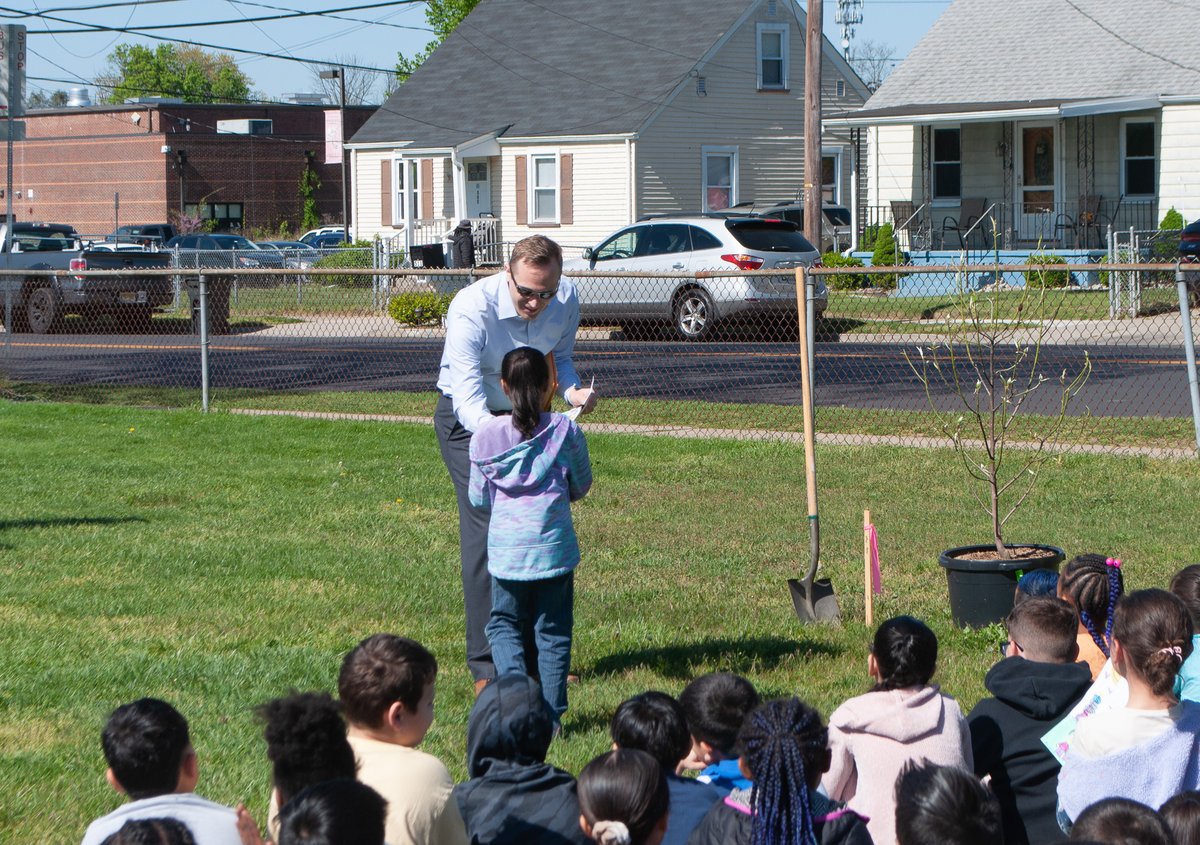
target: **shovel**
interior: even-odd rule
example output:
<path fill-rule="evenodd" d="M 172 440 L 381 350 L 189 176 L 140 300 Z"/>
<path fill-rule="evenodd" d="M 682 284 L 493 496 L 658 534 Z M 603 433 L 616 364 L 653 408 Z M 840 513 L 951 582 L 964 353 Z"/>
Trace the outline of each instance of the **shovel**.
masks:
<path fill-rule="evenodd" d="M 810 540 L 810 560 L 806 575 L 801 579 L 789 579 L 788 584 L 796 614 L 801 623 L 818 622 L 838 622 L 839 610 L 833 587 L 828 578 L 816 579 L 819 559 L 819 528 L 815 476 L 815 451 L 811 381 L 808 351 L 809 347 L 808 302 L 805 271 L 798 267 L 795 273 L 797 295 L 801 359 L 802 410 L 804 429 L 805 472 Z"/>

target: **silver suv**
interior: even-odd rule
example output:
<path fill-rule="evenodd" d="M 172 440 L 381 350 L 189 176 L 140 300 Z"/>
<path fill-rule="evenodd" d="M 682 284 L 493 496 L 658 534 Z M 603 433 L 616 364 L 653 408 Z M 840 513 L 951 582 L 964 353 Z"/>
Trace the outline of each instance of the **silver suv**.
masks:
<path fill-rule="evenodd" d="M 819 261 L 819 254 L 791 222 L 749 216 L 695 215 L 646 219 L 617 231 L 594 248 L 585 250 L 582 259 L 565 261 L 563 272 L 573 280 L 578 292 L 583 321 L 670 320 L 679 337 L 690 341 L 709 337 L 718 323 L 731 318 L 758 319 L 773 316 L 794 321 L 796 304 L 795 276 L 791 271 L 773 275 L 744 275 L 737 271 L 778 269 L 787 271 Z M 587 275 L 589 270 L 666 274 L 682 271 L 688 276 L 599 277 Z M 823 280 L 818 277 L 814 304 L 817 317 L 827 308 L 827 293 Z"/>

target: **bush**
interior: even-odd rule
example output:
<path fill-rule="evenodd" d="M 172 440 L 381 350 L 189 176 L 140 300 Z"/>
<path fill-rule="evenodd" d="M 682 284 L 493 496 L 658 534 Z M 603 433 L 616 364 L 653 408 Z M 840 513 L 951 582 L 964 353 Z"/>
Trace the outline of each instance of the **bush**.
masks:
<path fill-rule="evenodd" d="M 1061 270 L 1025 270 L 1024 277 L 1026 285 L 1032 288 L 1064 288 L 1070 285 L 1071 274 L 1068 268 Z M 1065 258 L 1051 253 L 1032 253 L 1028 259 L 1028 264 L 1062 265 L 1066 268 L 1067 262 Z"/>
<path fill-rule="evenodd" d="M 847 274 L 837 274 L 824 277 L 828 288 L 835 290 L 852 290 L 864 288 L 872 278 L 868 275 Z M 825 267 L 863 267 L 864 263 L 859 259 L 849 256 L 844 256 L 837 252 L 830 251 L 824 254 L 820 260 Z"/>
<path fill-rule="evenodd" d="M 884 223 L 879 228 L 875 241 L 872 257 L 872 266 L 888 266 L 905 262 L 909 259 L 906 253 L 898 252 L 892 224 Z M 895 289 L 897 285 L 898 275 L 894 274 L 879 274 L 870 276 L 870 282 L 876 287 L 890 290 Z"/>
<path fill-rule="evenodd" d="M 873 251 L 881 227 L 880 224 L 872 224 L 865 227 L 859 246 L 859 251 Z"/>
<path fill-rule="evenodd" d="M 1178 256 L 1179 241 L 1182 230 L 1186 224 L 1181 214 L 1172 206 L 1165 214 L 1152 240 L 1148 257 L 1150 261 L 1158 263 L 1166 263 L 1173 262 Z M 1157 277 L 1154 281 L 1173 282 L 1173 274 L 1166 274 L 1155 272 L 1150 275 Z"/>
<path fill-rule="evenodd" d="M 414 326 L 439 324 L 446 314 L 453 295 L 431 292 L 406 292 L 394 296 L 388 303 L 388 314 L 400 324 Z"/>
<path fill-rule="evenodd" d="M 365 240 L 357 240 L 347 249 L 323 256 L 312 265 L 316 269 L 346 268 L 361 269 L 371 269 L 374 265 L 374 242 Z M 373 286 L 373 275 L 334 275 L 313 276 L 317 283 L 354 288 L 369 288 Z"/>

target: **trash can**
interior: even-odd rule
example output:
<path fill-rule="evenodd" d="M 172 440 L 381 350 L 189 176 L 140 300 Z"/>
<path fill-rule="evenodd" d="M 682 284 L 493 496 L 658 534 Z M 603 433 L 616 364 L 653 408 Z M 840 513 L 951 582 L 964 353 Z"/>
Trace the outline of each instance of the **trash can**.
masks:
<path fill-rule="evenodd" d="M 446 269 L 445 249 L 441 243 L 435 244 L 413 245 L 411 249 L 411 258 L 413 267 L 418 267 L 428 269 Z"/>
<path fill-rule="evenodd" d="M 209 335 L 224 335 L 229 333 L 230 298 L 233 276 L 223 275 L 206 277 L 207 308 L 209 320 Z M 197 276 L 188 277 L 187 288 L 191 303 L 191 333 L 199 335 L 201 331 L 199 283 Z"/>

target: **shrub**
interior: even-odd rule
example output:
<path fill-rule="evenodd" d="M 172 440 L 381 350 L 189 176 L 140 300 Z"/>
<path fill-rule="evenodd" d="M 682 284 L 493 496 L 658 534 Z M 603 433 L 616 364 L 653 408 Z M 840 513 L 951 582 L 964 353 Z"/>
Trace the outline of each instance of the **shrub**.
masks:
<path fill-rule="evenodd" d="M 872 224 L 865 227 L 859 246 L 859 251 L 873 251 L 879 232 L 880 224 Z"/>
<path fill-rule="evenodd" d="M 872 257 L 872 266 L 888 266 L 906 262 L 908 258 L 907 254 L 899 252 L 891 223 L 884 223 L 879 228 L 875 241 Z M 877 274 L 870 276 L 870 282 L 877 287 L 890 290 L 897 287 L 898 274 Z"/>
<path fill-rule="evenodd" d="M 323 256 L 314 263 L 313 267 L 319 269 L 343 268 L 370 269 L 374 266 L 374 242 L 365 240 L 356 240 L 349 248 Z M 319 283 L 356 288 L 370 288 L 373 284 L 373 277 L 369 275 L 332 275 L 312 277 Z"/>
<path fill-rule="evenodd" d="M 1165 214 L 1159 225 L 1158 230 L 1153 237 L 1148 256 L 1149 260 L 1156 263 L 1166 263 L 1173 262 L 1177 257 L 1181 231 L 1185 226 L 1185 222 L 1181 214 L 1172 206 Z M 1168 284 L 1173 283 L 1173 273 L 1152 272 L 1152 282 L 1164 282 Z"/>
<path fill-rule="evenodd" d="M 828 288 L 835 290 L 851 290 L 863 288 L 869 283 L 871 277 L 867 275 L 851 274 L 836 274 L 824 277 Z M 844 256 L 837 252 L 832 251 L 824 254 L 820 260 L 825 267 L 863 267 L 864 263 L 859 259 L 849 256 Z"/>
<path fill-rule="evenodd" d="M 1032 288 L 1065 288 L 1070 284 L 1071 272 L 1066 268 L 1067 262 L 1065 258 L 1051 253 L 1034 252 L 1028 258 L 1028 264 L 1059 265 L 1064 265 L 1064 270 L 1025 270 L 1024 277 L 1026 285 Z"/>
<path fill-rule="evenodd" d="M 452 296 L 448 294 L 439 294 L 432 292 L 405 292 L 395 296 L 388 302 L 388 314 L 400 324 L 415 326 L 439 324 L 446 315 Z"/>

